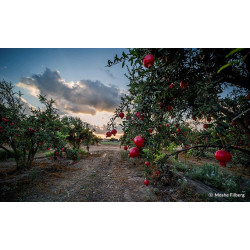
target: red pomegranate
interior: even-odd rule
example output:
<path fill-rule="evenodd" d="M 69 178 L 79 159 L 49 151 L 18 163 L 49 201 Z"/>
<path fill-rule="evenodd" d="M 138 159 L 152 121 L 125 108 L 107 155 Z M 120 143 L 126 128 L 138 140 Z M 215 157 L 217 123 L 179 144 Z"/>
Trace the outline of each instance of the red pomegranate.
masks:
<path fill-rule="evenodd" d="M 149 128 L 148 131 L 150 133 L 154 132 L 153 131 L 153 129 Z"/>
<path fill-rule="evenodd" d="M 169 124 L 166 124 L 166 127 L 169 127 Z"/>
<path fill-rule="evenodd" d="M 150 164 L 150 163 L 146 161 L 145 164 L 145 165 L 149 166 Z"/>
<path fill-rule="evenodd" d="M 193 115 L 192 118 L 195 122 L 196 120 L 196 119 Z"/>
<path fill-rule="evenodd" d="M 208 127 L 207 124 L 204 124 L 203 127 L 205 129 L 209 128 Z"/>
<path fill-rule="evenodd" d="M 112 133 L 111 135 L 111 132 L 108 131 L 106 134 L 106 137 L 111 137 Z"/>
<path fill-rule="evenodd" d="M 177 133 L 180 133 L 181 132 L 180 128 L 177 128 Z"/>
<path fill-rule="evenodd" d="M 128 146 L 124 146 L 124 150 L 127 150 L 128 148 Z"/>
<path fill-rule="evenodd" d="M 156 172 L 157 177 L 158 176 L 160 175 L 160 171 L 158 169 Z"/>
<path fill-rule="evenodd" d="M 186 89 L 188 86 L 188 82 L 186 81 L 182 81 L 180 82 L 180 86 L 182 89 Z"/>
<path fill-rule="evenodd" d="M 122 119 L 124 117 L 124 113 L 122 111 L 119 115 L 120 118 Z"/>
<path fill-rule="evenodd" d="M 143 63 L 144 67 L 149 68 L 147 69 L 151 69 L 154 63 L 154 56 L 151 54 L 149 54 L 145 56 L 143 60 Z"/>
<path fill-rule="evenodd" d="M 129 157 L 136 158 L 134 157 L 138 157 L 139 153 L 139 149 L 136 147 L 134 147 L 130 149 L 129 152 Z"/>
<path fill-rule="evenodd" d="M 218 162 L 219 160 L 219 164 L 222 166 L 226 166 L 226 163 L 232 160 L 232 156 L 231 153 L 223 149 L 222 150 L 218 150 L 215 154 L 215 157 Z"/>
<path fill-rule="evenodd" d="M 172 110 L 172 106 L 170 105 L 168 105 L 167 109 L 168 107 L 168 111 L 171 111 Z"/>
<path fill-rule="evenodd" d="M 2 118 L 2 121 L 6 122 L 10 121 L 8 119 L 4 118 Z"/>
<path fill-rule="evenodd" d="M 174 83 L 171 83 L 169 86 L 170 90 L 171 89 L 174 87 Z"/>
<path fill-rule="evenodd" d="M 117 132 L 116 128 L 115 130 L 114 128 L 111 132 L 111 134 L 113 134 L 115 136 Z"/>
<path fill-rule="evenodd" d="M 134 143 L 138 148 L 142 148 L 144 145 L 145 139 L 140 136 L 136 136 L 134 139 Z"/>
<path fill-rule="evenodd" d="M 147 187 L 149 185 L 149 181 L 146 179 L 145 178 L 144 183 Z"/>

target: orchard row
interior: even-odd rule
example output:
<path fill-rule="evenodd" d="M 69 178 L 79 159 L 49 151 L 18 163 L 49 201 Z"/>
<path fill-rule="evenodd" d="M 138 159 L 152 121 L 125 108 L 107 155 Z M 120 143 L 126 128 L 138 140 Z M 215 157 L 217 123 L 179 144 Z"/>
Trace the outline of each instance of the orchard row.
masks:
<path fill-rule="evenodd" d="M 60 117 L 54 106 L 55 101 L 51 99 L 49 100 L 43 96 L 39 96 L 39 100 L 43 106 L 43 109 L 37 108 L 38 109 L 30 108 L 28 115 L 24 107 L 20 93 L 15 93 L 13 85 L 7 82 L 3 81 L 0 84 L 0 139 L 0 148 L 3 149 L 15 158 L 18 169 L 31 168 L 35 155 L 39 152 L 53 150 L 54 158 L 66 157 L 75 161 L 80 157 L 79 150 L 81 145 L 87 146 L 87 150 L 89 150 L 89 145 L 97 143 L 99 139 L 94 135 L 94 130 L 90 129 L 88 124 L 75 117 Z"/>

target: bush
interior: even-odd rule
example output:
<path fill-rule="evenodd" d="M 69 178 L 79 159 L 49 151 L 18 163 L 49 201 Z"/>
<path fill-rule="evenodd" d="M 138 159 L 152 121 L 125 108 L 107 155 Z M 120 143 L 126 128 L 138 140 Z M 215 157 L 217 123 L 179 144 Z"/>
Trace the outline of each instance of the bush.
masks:
<path fill-rule="evenodd" d="M 72 149 L 68 148 L 66 151 L 67 158 L 72 160 L 75 161 L 79 159 L 79 151 L 76 149 Z"/>
<path fill-rule="evenodd" d="M 14 151 L 12 150 L 10 150 L 10 153 L 5 151 L 6 150 L 0 150 L 0 160 L 6 160 L 12 158 L 13 160 L 14 156 Z M 17 153 L 18 158 L 19 157 L 23 156 L 22 155 L 22 154 L 19 150 Z"/>

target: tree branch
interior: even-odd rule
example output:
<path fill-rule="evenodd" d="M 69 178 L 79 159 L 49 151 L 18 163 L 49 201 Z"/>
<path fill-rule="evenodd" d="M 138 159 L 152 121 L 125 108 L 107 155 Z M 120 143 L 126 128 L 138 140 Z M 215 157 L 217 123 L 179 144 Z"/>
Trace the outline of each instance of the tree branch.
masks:
<path fill-rule="evenodd" d="M 221 145 L 199 145 L 195 146 L 184 149 L 176 151 L 168 155 L 168 154 L 165 155 L 165 159 L 168 159 L 170 156 L 178 154 L 182 152 L 188 151 L 188 150 L 196 148 L 206 148 L 210 147 L 215 148 L 221 147 Z M 234 146 L 230 146 L 231 149 L 237 150 L 242 152 L 248 155 L 250 155 L 250 151 L 245 149 L 239 148 Z"/>
<path fill-rule="evenodd" d="M 4 149 L 7 153 L 11 154 L 11 151 L 4 147 L 5 146 L 0 145 L 0 148 Z"/>

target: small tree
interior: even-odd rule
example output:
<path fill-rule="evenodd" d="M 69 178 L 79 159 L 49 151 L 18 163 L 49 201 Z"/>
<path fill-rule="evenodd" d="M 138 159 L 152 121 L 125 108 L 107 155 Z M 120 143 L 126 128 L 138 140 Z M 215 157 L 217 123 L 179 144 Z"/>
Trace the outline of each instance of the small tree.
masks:
<path fill-rule="evenodd" d="M 88 153 L 89 151 L 89 145 L 91 144 L 94 137 L 93 130 L 90 130 L 89 128 L 89 124 L 85 122 L 83 122 L 80 118 L 72 117 L 65 117 L 61 119 L 64 126 L 64 128 L 68 130 L 68 135 L 67 139 L 69 143 L 73 146 L 73 149 L 79 150 L 80 146 L 81 145 L 85 145 L 87 148 Z"/>
<path fill-rule="evenodd" d="M 24 106 L 21 99 L 21 93 L 14 92 L 12 84 L 4 81 L 0 83 L 0 96 L 1 118 L 0 125 L 1 129 L 0 140 L 0 147 L 4 149 L 5 151 L 10 152 L 9 147 L 13 150 L 18 170 L 25 168 L 30 169 L 34 158 L 39 149 L 42 150 L 52 147 L 56 149 L 64 146 L 66 142 L 63 138 L 58 139 L 57 131 L 60 130 L 60 120 L 57 111 L 54 107 L 54 99 L 47 100 L 46 97 L 40 95 L 39 98 L 40 102 L 45 106 L 43 110 L 39 109 L 30 108 L 30 115 L 26 115 Z"/>

